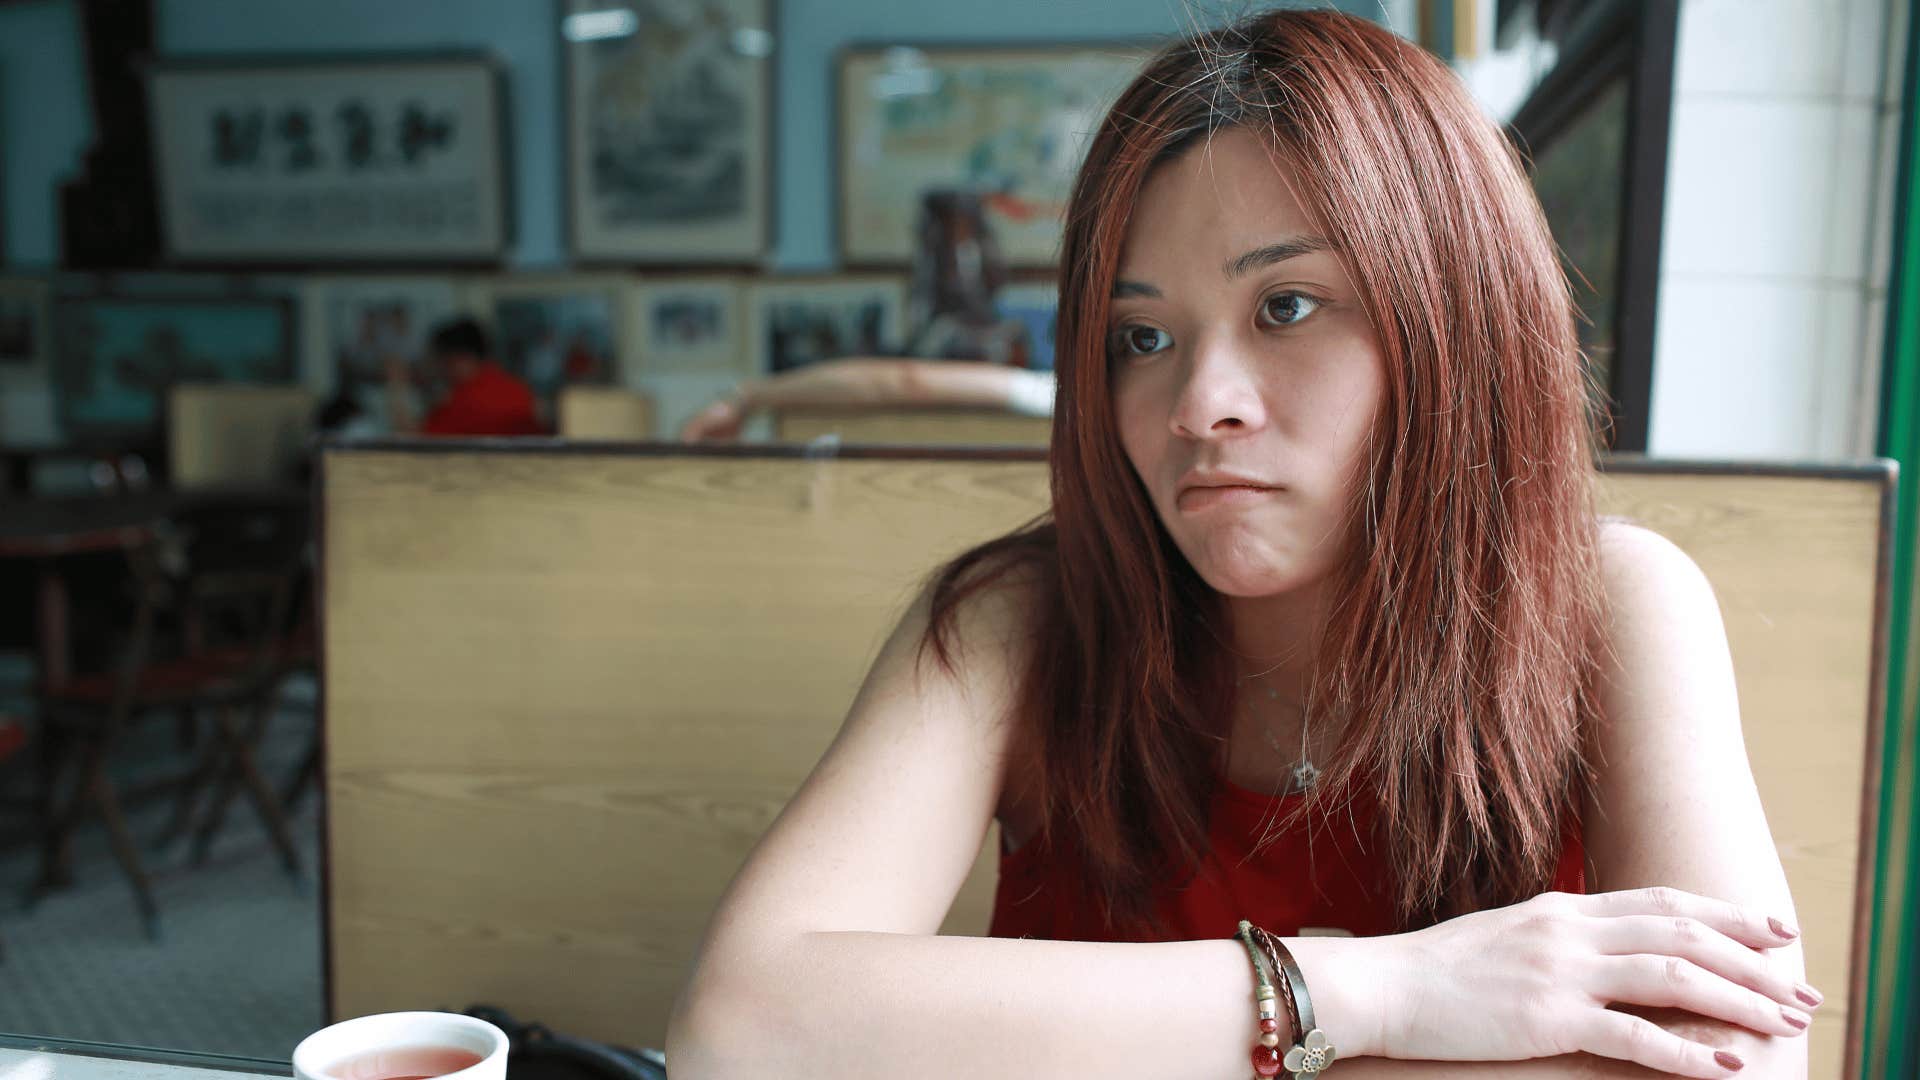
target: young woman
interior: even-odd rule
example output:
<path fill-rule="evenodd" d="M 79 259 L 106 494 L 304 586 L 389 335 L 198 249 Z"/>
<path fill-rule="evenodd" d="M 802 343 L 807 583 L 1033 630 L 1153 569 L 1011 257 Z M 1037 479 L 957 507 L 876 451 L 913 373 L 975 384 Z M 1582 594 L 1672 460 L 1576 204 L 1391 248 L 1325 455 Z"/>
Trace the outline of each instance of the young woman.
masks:
<path fill-rule="evenodd" d="M 1710 587 L 1683 553 L 1644 529 L 1595 519 L 1589 408 L 1567 287 L 1547 228 L 1516 157 L 1441 63 L 1381 28 L 1330 11 L 1278 11 L 1172 45 L 1124 92 L 1092 142 L 1071 203 L 1063 253 L 1051 521 L 973 551 L 946 569 L 885 645 L 840 734 L 723 897 L 667 1036 L 675 1080 L 728 1076 L 1234 1077 L 1313 1072 L 1332 1049 L 1339 1077 L 1803 1076 L 1809 1009 L 1791 899 L 1746 763 L 1726 642 Z M 936 936 L 992 820 L 1004 842 L 992 937 Z M 1263 977 L 1290 1006 L 1256 1026 Z M 1241 918 L 1269 931 L 1279 944 L 1235 940 Z"/>

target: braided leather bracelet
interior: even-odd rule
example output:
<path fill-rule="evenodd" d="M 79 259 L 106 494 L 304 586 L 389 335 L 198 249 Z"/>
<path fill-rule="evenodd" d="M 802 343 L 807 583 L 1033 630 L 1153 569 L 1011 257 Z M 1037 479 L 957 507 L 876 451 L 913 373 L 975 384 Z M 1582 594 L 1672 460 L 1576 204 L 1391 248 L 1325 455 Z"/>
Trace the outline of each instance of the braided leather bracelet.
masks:
<path fill-rule="evenodd" d="M 1292 1025 L 1295 1041 L 1280 1064 L 1298 1080 L 1310 1080 L 1335 1060 L 1336 1050 L 1323 1031 L 1317 1028 L 1310 996 L 1302 973 L 1290 951 L 1281 940 L 1262 928 L 1251 927 L 1251 935 L 1258 943 L 1277 974 Z"/>
<path fill-rule="evenodd" d="M 1279 1043 L 1276 994 L 1265 956 L 1255 942 L 1255 934 L 1261 932 L 1245 919 L 1239 921 L 1236 937 L 1246 949 L 1256 980 L 1257 1023 L 1260 1034 L 1251 1053 L 1256 1080 L 1267 1080 L 1279 1074 L 1282 1063 L 1277 1047 Z"/>

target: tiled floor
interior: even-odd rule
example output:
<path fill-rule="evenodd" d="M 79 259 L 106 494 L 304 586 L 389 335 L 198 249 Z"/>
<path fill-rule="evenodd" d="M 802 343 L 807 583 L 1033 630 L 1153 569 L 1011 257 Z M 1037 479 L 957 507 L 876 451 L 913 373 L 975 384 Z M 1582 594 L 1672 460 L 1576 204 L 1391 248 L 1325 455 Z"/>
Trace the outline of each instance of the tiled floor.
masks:
<path fill-rule="evenodd" d="M 25 815 L 12 805 L 30 789 L 30 772 L 20 758 L 0 768 L 0 937 L 6 941 L 6 959 L 0 962 L 0 1031 L 285 1059 L 299 1039 L 322 1023 L 317 799 L 309 793 L 294 821 L 307 875 L 297 884 L 284 871 L 250 805 L 236 798 L 206 866 L 188 867 L 185 842 L 163 851 L 152 844 L 171 812 L 171 799 L 153 799 L 129 811 L 161 908 L 162 938 L 156 944 L 143 935 L 132 896 L 96 822 L 84 829 L 76 849 L 75 885 L 25 910 L 23 903 L 35 866 Z M 277 718 L 259 757 L 270 777 L 291 776 L 312 732 L 311 683 L 290 687 L 289 707 Z M 169 720 L 144 724 L 119 752 L 117 773 L 136 783 L 141 776 L 177 772 L 186 761 Z M 19 685 L 5 671 L 0 671 L 0 686 Z"/>

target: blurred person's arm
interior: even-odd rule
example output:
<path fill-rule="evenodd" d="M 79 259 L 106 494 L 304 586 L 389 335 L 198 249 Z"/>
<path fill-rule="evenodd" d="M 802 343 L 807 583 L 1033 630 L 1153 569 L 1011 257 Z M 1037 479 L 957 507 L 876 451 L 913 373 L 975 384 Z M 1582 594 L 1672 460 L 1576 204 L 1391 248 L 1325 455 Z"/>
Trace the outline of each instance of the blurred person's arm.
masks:
<path fill-rule="evenodd" d="M 679 436 L 684 442 L 735 439 L 745 422 L 756 413 L 794 408 L 961 407 L 1005 409 L 1030 415 L 1051 415 L 1052 383 L 1050 374 L 983 362 L 876 357 L 855 357 L 820 363 L 744 382 L 734 393 L 702 410 L 683 425 Z"/>

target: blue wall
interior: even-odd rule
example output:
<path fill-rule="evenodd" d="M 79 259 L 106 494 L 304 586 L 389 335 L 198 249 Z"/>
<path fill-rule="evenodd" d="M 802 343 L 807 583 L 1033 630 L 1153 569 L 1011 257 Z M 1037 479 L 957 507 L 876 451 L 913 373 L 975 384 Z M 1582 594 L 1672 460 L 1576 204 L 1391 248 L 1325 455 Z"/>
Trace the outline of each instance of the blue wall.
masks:
<path fill-rule="evenodd" d="M 297 51 L 486 50 L 500 57 L 509 73 L 517 240 L 511 263 L 528 268 L 563 265 L 567 258 L 562 227 L 563 168 L 559 52 L 554 3 L 549 0 L 156 0 L 158 50 L 163 55 Z M 830 133 L 832 60 L 844 44 L 892 41 L 1008 42 L 1124 38 L 1175 33 L 1217 4 L 1194 0 L 779 0 L 776 61 L 777 269 L 806 270 L 832 267 Z M 48 267 L 57 260 L 56 186 L 75 172 L 92 137 L 75 4 L 70 0 L 18 0 L 0 7 L 0 166 L 5 182 L 5 261 L 15 267 Z M 1378 0 L 1338 0 L 1335 6 L 1377 16 Z"/>
<path fill-rule="evenodd" d="M 58 182 L 77 173 L 93 132 L 76 7 L 70 0 L 27 0 L 0 6 L 0 194 L 4 194 L 4 216 L 0 218 L 0 239 L 4 239 L 6 264 L 42 268 L 53 265 L 58 253 Z"/>

